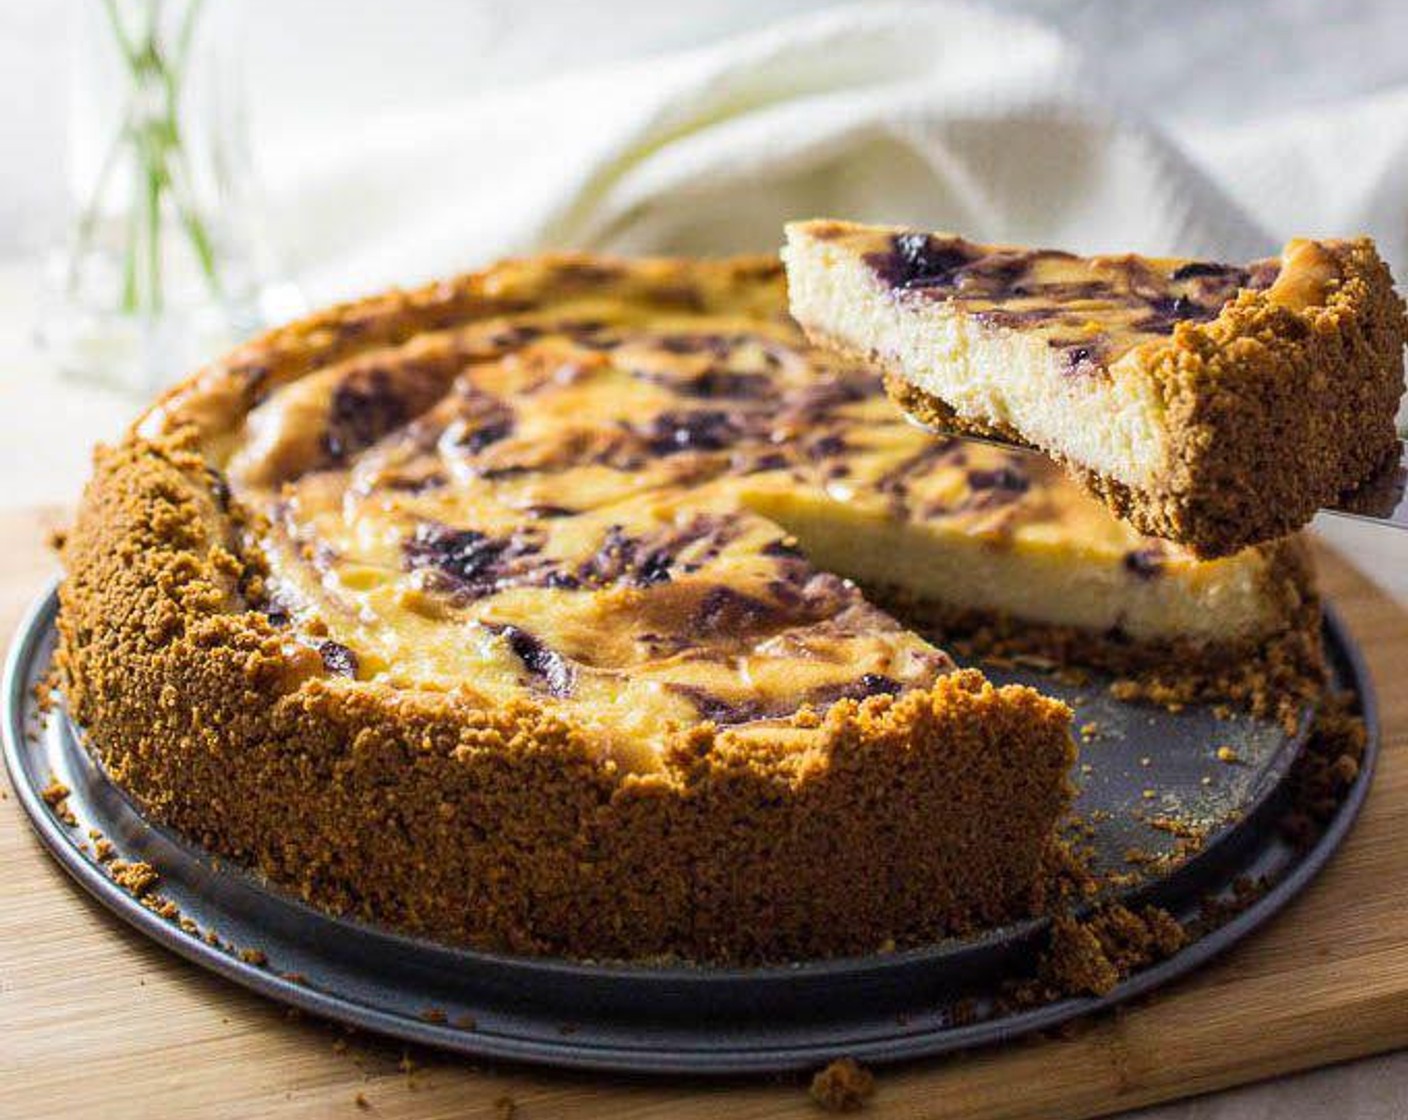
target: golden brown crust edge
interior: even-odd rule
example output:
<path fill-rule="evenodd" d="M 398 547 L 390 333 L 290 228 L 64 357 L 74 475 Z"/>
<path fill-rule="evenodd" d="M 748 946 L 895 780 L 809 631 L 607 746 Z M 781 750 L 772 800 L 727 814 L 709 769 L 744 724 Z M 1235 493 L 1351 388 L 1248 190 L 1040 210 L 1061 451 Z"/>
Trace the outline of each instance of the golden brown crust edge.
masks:
<path fill-rule="evenodd" d="M 241 590 L 258 563 L 238 555 L 221 485 L 207 470 L 192 429 L 149 440 L 135 435 L 100 455 L 63 553 L 59 659 L 67 701 L 95 756 L 152 817 L 222 855 L 240 859 L 319 906 L 449 941 L 522 952 L 598 958 L 671 958 L 741 963 L 822 957 L 923 942 L 1030 913 L 1041 902 L 1058 819 L 1069 803 L 1069 709 L 1026 688 L 995 689 L 973 671 L 944 678 L 929 692 L 838 703 L 822 716 L 799 715 L 797 725 L 820 724 L 803 751 L 779 737 L 717 733 L 708 724 L 682 736 L 658 773 L 630 776 L 603 762 L 571 728 L 529 702 L 489 713 L 439 696 L 392 691 L 325 676 L 288 652 L 262 615 L 245 609 Z M 264 365 L 255 347 L 244 351 L 244 367 Z M 292 361 L 277 376 L 295 376 L 303 361 Z"/>
<path fill-rule="evenodd" d="M 1397 453 L 1396 410 L 1404 389 L 1403 349 L 1408 322 L 1388 269 L 1367 239 L 1334 243 L 1339 280 L 1328 287 L 1323 303 L 1297 310 L 1275 301 L 1265 291 L 1244 291 L 1210 324 L 1180 323 L 1169 340 L 1149 352 L 1148 368 L 1165 401 L 1170 455 L 1155 485 L 1135 488 L 1062 459 L 1058 449 L 1042 449 L 1064 463 L 1070 474 L 1141 532 L 1182 544 L 1200 556 L 1211 559 L 1289 534 L 1307 523 L 1319 509 L 1368 480 Z M 960 434 L 995 437 L 1030 446 L 1016 430 L 963 417 L 938 398 L 913 386 L 881 354 L 849 352 L 851 357 L 880 366 L 892 400 L 923 423 Z M 807 331 L 816 344 L 845 351 L 849 349 L 819 332 Z"/>
<path fill-rule="evenodd" d="M 666 258 L 606 258 L 583 253 L 561 253 L 503 260 L 490 268 L 406 289 L 395 288 L 317 311 L 252 339 L 164 393 L 132 428 L 147 437 L 196 423 L 207 436 L 261 403 L 270 392 L 313 371 L 381 348 L 398 346 L 417 334 L 531 309 L 546 286 L 559 294 L 577 288 L 585 291 L 605 278 L 623 285 L 618 290 L 666 310 L 707 306 L 713 297 L 734 298 L 744 285 L 756 286 L 761 297 L 771 283 L 779 294 L 785 289 L 782 266 L 776 257 L 761 255 L 709 260 Z"/>

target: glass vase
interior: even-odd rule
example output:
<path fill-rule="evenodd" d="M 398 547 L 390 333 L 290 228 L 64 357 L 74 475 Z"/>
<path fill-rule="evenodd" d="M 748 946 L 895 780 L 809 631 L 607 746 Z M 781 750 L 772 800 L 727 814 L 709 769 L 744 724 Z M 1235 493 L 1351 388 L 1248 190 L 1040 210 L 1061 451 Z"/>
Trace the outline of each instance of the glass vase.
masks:
<path fill-rule="evenodd" d="M 70 110 L 69 176 L 73 214 L 67 236 L 49 260 L 49 289 L 41 311 L 40 335 L 64 373 L 95 379 L 145 395 L 193 370 L 259 327 L 297 313 L 301 305 L 294 287 L 281 278 L 265 236 L 251 160 L 241 66 L 238 0 L 81 0 L 75 27 L 75 69 Z"/>

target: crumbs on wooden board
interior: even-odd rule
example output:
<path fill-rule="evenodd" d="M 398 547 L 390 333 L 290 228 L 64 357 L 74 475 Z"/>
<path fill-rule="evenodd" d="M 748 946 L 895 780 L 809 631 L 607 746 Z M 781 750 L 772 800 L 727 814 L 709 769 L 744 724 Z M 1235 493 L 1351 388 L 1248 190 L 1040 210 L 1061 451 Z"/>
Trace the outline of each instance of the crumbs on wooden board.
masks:
<path fill-rule="evenodd" d="M 868 1069 L 849 1057 L 834 1060 L 814 1076 L 809 1087 L 810 1098 L 822 1109 L 829 1112 L 852 1112 L 862 1110 L 873 1095 L 875 1088 L 875 1078 Z"/>

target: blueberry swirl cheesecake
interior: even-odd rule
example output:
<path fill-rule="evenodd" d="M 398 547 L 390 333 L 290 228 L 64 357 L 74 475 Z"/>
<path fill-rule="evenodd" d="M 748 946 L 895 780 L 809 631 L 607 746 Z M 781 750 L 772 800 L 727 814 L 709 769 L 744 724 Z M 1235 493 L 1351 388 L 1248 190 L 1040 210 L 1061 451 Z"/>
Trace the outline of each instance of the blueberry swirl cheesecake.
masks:
<path fill-rule="evenodd" d="M 114 447 L 102 449 L 63 554 L 60 668 L 69 709 L 106 771 L 156 819 L 331 911 L 474 947 L 585 958 L 774 962 L 917 944 L 1032 913 L 1051 891 L 1075 750 L 1064 704 L 957 666 L 935 640 L 999 630 L 1053 656 L 1195 661 L 1224 674 L 1270 648 L 1312 672 L 1314 597 L 1301 548 L 1293 539 L 1213 562 L 1136 534 L 1040 459 L 913 429 L 890 405 L 875 373 L 810 347 L 788 315 L 783 270 L 773 261 L 620 261 L 570 256 L 509 262 L 473 276 L 342 306 L 257 339 L 166 394 Z"/>
<path fill-rule="evenodd" d="M 1150 535 L 1180 542 L 1203 557 L 1221 556 L 1299 529 L 1321 507 L 1362 484 L 1399 453 L 1394 417 L 1404 387 L 1403 350 L 1408 324 L 1388 270 L 1369 240 L 1291 241 L 1278 257 L 1242 265 L 1125 255 L 1082 257 L 1056 250 L 980 244 L 954 235 L 832 221 L 791 223 L 786 251 L 792 312 L 814 341 L 871 362 L 886 375 L 893 399 L 920 421 L 946 431 L 1001 437 L 1039 449 L 1059 460 L 1117 514 Z"/>

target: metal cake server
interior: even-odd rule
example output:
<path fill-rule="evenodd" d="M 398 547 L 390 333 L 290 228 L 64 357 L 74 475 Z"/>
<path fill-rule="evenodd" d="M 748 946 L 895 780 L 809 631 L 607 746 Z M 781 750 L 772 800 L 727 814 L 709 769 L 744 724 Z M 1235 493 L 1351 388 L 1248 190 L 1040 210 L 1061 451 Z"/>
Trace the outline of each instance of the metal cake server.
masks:
<path fill-rule="evenodd" d="M 1400 438 L 1397 459 L 1390 459 L 1377 475 L 1333 504 L 1323 507 L 1323 512 L 1390 524 L 1401 529 L 1408 528 L 1408 448 Z"/>

